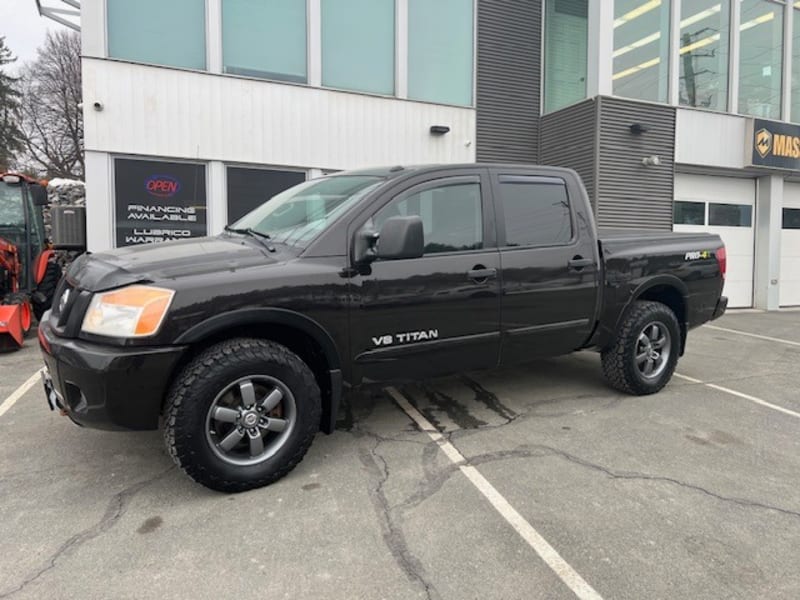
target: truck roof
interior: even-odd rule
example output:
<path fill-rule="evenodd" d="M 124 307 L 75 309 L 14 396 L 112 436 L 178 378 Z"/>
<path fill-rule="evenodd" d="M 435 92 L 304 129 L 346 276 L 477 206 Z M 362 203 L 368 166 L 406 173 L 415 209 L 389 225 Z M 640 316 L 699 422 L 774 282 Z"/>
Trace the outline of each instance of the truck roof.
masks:
<path fill-rule="evenodd" d="M 478 167 L 485 168 L 520 168 L 525 169 L 542 168 L 555 172 L 573 173 L 571 169 L 546 165 L 525 164 L 517 163 L 457 163 L 453 164 L 443 163 L 431 163 L 418 165 L 399 165 L 340 171 L 330 176 L 351 175 L 357 175 L 374 176 L 389 179 L 412 173 L 421 173 L 445 169 L 452 170 Z"/>

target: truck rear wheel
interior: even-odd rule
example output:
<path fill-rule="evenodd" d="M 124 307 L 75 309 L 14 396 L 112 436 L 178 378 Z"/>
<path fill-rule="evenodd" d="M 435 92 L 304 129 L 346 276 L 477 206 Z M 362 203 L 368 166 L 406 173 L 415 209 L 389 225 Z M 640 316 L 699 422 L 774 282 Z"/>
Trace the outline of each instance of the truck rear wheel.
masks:
<path fill-rule="evenodd" d="M 662 389 L 671 378 L 676 367 L 681 344 L 679 324 L 672 310 L 662 303 L 651 301 L 637 301 L 625 317 L 612 345 L 602 352 L 602 366 L 605 377 L 614 388 L 631 394 L 642 395 L 655 393 Z"/>
<path fill-rule="evenodd" d="M 164 434 L 167 447 L 174 460 L 192 479 L 212 489 L 225 492 L 240 492 L 270 484 L 287 474 L 303 459 L 319 427 L 321 407 L 320 392 L 312 372 L 302 360 L 283 346 L 271 341 L 241 338 L 222 342 L 207 349 L 190 362 L 177 376 L 167 397 Z"/>

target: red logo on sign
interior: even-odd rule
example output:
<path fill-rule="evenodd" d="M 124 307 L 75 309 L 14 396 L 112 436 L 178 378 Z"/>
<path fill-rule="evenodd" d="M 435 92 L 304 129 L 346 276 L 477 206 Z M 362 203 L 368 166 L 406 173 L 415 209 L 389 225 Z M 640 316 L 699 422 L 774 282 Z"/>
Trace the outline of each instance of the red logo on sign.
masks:
<path fill-rule="evenodd" d="M 168 198 L 174 196 L 180 189 L 180 182 L 176 179 L 170 176 L 164 175 L 154 175 L 146 180 L 145 187 L 149 194 L 161 198 Z"/>

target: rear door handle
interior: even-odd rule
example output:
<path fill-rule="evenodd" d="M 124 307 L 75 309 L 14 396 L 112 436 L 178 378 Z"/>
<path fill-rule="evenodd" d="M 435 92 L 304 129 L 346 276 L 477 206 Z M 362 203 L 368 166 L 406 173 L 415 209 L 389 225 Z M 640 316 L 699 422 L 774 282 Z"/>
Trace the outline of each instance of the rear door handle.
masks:
<path fill-rule="evenodd" d="M 586 267 L 594 265 L 594 259 L 590 258 L 585 258 L 577 256 L 569 260 L 568 264 L 571 269 L 577 270 L 581 270 Z"/>
<path fill-rule="evenodd" d="M 467 272 L 467 277 L 472 281 L 478 283 L 482 283 L 490 278 L 494 278 L 496 276 L 497 272 L 496 268 L 486 268 L 482 266 L 477 266 Z"/>

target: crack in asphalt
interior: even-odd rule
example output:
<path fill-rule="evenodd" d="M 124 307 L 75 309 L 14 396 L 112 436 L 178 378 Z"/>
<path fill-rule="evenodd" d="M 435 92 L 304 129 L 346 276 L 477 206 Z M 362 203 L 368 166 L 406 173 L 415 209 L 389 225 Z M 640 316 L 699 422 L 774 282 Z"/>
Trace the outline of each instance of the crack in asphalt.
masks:
<path fill-rule="evenodd" d="M 374 440 L 374 445 L 366 450 L 362 445 L 359 449 L 359 458 L 367 470 L 377 479 L 377 483 L 370 495 L 375 509 L 382 526 L 384 542 L 397 563 L 406 575 L 409 580 L 417 582 L 424 590 L 428 600 L 440 597 L 432 583 L 426 579 L 425 570 L 419 560 L 411 553 L 401 527 L 395 520 L 392 513 L 394 509 L 389 504 L 384 487 L 390 476 L 390 471 L 387 461 L 378 451 L 379 446 L 387 440 L 365 429 L 356 426 L 353 430 Z"/>
<path fill-rule="evenodd" d="M 152 477 L 123 489 L 112 497 L 101 520 L 92 526 L 66 540 L 44 563 L 39 569 L 25 578 L 16 588 L 0 593 L 0 599 L 7 598 L 22 591 L 26 587 L 49 571 L 56 567 L 57 562 L 61 556 L 70 551 L 101 535 L 113 527 L 126 512 L 133 497 L 144 488 L 158 480 L 177 467 L 172 466 Z"/>
<path fill-rule="evenodd" d="M 698 492 L 721 501 L 730 503 L 749 508 L 758 508 L 777 512 L 789 516 L 800 518 L 800 512 L 743 498 L 724 496 L 698 485 L 682 481 L 671 477 L 634 472 L 618 472 L 602 465 L 596 464 L 556 448 L 544 445 L 532 445 L 531 448 L 546 450 L 573 463 L 605 474 L 613 479 L 659 481 L 669 483 Z"/>
<path fill-rule="evenodd" d="M 530 445 L 513 450 L 482 454 L 468 459 L 469 463 L 474 466 L 504 460 L 518 458 L 541 458 L 547 456 L 558 456 L 572 463 L 604 474 L 613 479 L 628 480 L 642 480 L 669 483 L 698 492 L 721 501 L 730 503 L 749 508 L 758 508 L 775 512 L 794 517 L 800 517 L 800 512 L 789 509 L 744 498 L 725 496 L 698 485 L 680 480 L 672 477 L 635 472 L 616 471 L 604 466 L 547 445 Z"/>

